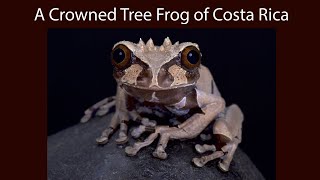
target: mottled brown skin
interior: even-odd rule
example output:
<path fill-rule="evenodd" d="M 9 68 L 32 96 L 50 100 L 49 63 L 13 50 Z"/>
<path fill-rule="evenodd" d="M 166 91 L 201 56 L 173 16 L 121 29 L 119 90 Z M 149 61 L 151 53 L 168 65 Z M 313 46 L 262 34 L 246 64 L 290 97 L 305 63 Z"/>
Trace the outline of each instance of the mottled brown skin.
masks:
<path fill-rule="evenodd" d="M 141 40 L 137 44 L 127 41 L 122 41 L 115 44 L 112 53 L 112 63 L 114 66 L 114 77 L 118 84 L 116 96 L 102 100 L 87 110 L 81 122 L 87 122 L 93 115 L 95 111 L 99 116 L 108 113 L 110 107 L 116 105 L 116 111 L 108 127 L 96 141 L 100 144 L 104 144 L 108 142 L 109 136 L 119 127 L 119 136 L 116 140 L 117 143 L 126 143 L 128 139 L 128 129 L 127 125 L 130 120 L 137 121 L 140 125 L 132 131 L 131 136 L 138 138 L 142 133 L 149 132 L 149 136 L 142 142 L 135 143 L 131 146 L 126 147 L 125 152 L 131 156 L 136 155 L 140 149 L 151 144 L 158 137 L 160 137 L 157 147 L 153 153 L 153 156 L 161 159 L 167 159 L 167 154 L 165 149 L 169 140 L 176 139 L 182 140 L 195 138 L 200 135 L 209 124 L 213 123 L 212 134 L 216 139 L 216 145 L 196 145 L 196 150 L 200 153 L 208 151 L 214 151 L 211 155 L 204 156 L 200 158 L 194 158 L 193 161 L 196 166 L 201 167 L 211 160 L 220 158 L 219 166 L 221 170 L 228 171 L 231 160 L 236 149 L 241 140 L 241 130 L 243 118 L 243 114 L 237 105 L 232 105 L 226 108 L 224 100 L 221 96 L 210 72 L 205 66 L 201 65 L 201 55 L 200 50 L 197 44 L 188 42 L 171 44 L 170 38 L 166 38 L 161 46 L 155 46 L 151 38 L 146 44 Z M 211 137 L 202 134 L 205 138 Z M 149 117 L 157 117 L 152 119 Z"/>

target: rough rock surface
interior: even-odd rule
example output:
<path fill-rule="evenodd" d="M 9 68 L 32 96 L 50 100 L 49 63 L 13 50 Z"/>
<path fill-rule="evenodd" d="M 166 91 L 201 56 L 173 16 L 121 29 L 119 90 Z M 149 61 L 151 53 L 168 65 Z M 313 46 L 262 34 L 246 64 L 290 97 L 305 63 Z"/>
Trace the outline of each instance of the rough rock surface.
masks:
<path fill-rule="evenodd" d="M 96 118 L 84 124 L 79 124 L 50 136 L 48 136 L 47 149 L 48 179 L 53 180 L 61 179 L 72 180 L 72 179 L 79 180 L 104 179 L 102 180 L 147 179 L 197 179 L 201 180 L 208 179 L 248 179 L 252 180 L 259 179 L 264 179 L 262 175 L 244 152 L 238 148 L 235 154 L 234 159 L 230 167 L 230 171 L 226 173 L 221 172 L 216 165 L 217 161 L 210 162 L 201 168 L 196 167 L 191 163 L 192 158 L 201 156 L 194 150 L 195 141 L 171 141 L 167 146 L 168 159 L 164 160 L 160 160 L 153 157 L 152 153 L 155 148 L 157 140 L 150 146 L 145 148 L 138 152 L 137 156 L 131 157 L 126 156 L 124 151 L 125 145 L 120 146 L 115 144 L 114 140 L 118 134 L 116 132 L 107 145 L 99 146 L 95 143 L 95 138 L 99 136 L 103 129 L 106 128 L 111 116 L 111 114 L 102 118 Z M 133 144 L 134 140 L 130 140 L 129 144 Z"/>

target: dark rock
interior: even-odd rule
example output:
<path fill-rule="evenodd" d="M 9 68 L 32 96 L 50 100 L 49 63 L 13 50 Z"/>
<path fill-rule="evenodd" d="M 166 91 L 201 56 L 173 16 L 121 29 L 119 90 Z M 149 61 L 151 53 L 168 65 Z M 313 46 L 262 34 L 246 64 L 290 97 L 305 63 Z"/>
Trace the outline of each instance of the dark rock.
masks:
<path fill-rule="evenodd" d="M 49 136 L 47 144 L 48 150 L 47 158 L 48 162 L 48 179 L 56 180 L 57 179 L 75 180 L 106 179 L 116 180 L 133 179 L 197 179 L 201 180 L 206 179 L 264 179 L 261 174 L 245 153 L 238 148 L 235 154 L 234 159 L 230 167 L 230 171 L 226 173 L 220 171 L 216 165 L 217 161 L 210 162 L 201 168 L 196 167 L 191 163 L 192 158 L 201 156 L 194 150 L 195 142 L 191 140 L 182 142 L 178 141 L 171 141 L 168 145 L 167 149 L 168 157 L 166 160 L 160 160 L 153 157 L 152 153 L 155 148 L 157 140 L 150 146 L 145 148 L 138 152 L 137 156 L 131 157 L 126 156 L 124 149 L 125 145 L 120 146 L 115 144 L 114 140 L 117 136 L 117 132 L 105 146 L 98 146 L 95 142 L 95 138 L 99 136 L 105 127 L 106 128 L 111 117 L 111 114 L 102 118 L 96 118 L 84 124 L 79 124 L 53 135 Z M 135 140 L 130 140 L 131 145 Z"/>

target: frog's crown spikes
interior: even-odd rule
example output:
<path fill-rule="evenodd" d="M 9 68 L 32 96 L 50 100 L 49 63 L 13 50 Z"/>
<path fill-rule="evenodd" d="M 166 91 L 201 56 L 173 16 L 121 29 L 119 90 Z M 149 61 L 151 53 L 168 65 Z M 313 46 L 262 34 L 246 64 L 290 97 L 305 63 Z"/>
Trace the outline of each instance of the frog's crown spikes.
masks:
<path fill-rule="evenodd" d="M 170 39 L 169 38 L 168 36 L 167 38 L 165 38 L 163 43 L 160 47 L 159 50 L 162 51 L 167 50 L 165 49 L 170 49 L 172 47 L 172 43 Z"/>
<path fill-rule="evenodd" d="M 173 45 L 172 44 L 171 39 L 170 41 L 169 37 L 168 37 L 164 39 L 163 46 L 166 47 Z"/>
<path fill-rule="evenodd" d="M 140 38 L 138 45 L 138 46 L 142 47 L 146 46 L 145 45 L 144 41 Z"/>
<path fill-rule="evenodd" d="M 160 51 L 164 51 L 168 49 L 172 48 L 172 46 L 175 46 L 179 45 L 179 42 L 177 42 L 173 45 L 172 44 L 172 43 L 169 37 L 166 37 L 164 40 L 163 44 L 159 47 L 157 47 L 155 46 L 153 41 L 152 38 L 149 39 L 145 45 L 145 43 L 140 37 L 140 39 L 137 45 L 144 51 L 153 51 L 159 49 Z"/>
<path fill-rule="evenodd" d="M 146 45 L 149 51 L 155 50 L 155 47 L 152 39 L 150 38 L 147 42 L 147 44 Z"/>

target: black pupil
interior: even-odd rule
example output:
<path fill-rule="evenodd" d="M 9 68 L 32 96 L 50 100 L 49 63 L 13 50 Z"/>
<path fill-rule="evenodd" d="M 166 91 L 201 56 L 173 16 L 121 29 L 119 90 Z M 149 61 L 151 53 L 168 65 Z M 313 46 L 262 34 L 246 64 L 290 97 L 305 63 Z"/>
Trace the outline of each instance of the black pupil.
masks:
<path fill-rule="evenodd" d="M 119 48 L 115 50 L 113 54 L 113 58 L 115 62 L 116 60 L 117 63 L 121 63 L 125 58 L 125 54 L 123 50 Z"/>
<path fill-rule="evenodd" d="M 188 61 L 192 64 L 197 64 L 197 63 L 199 59 L 199 55 L 195 50 L 191 50 L 187 55 L 187 57 Z"/>

